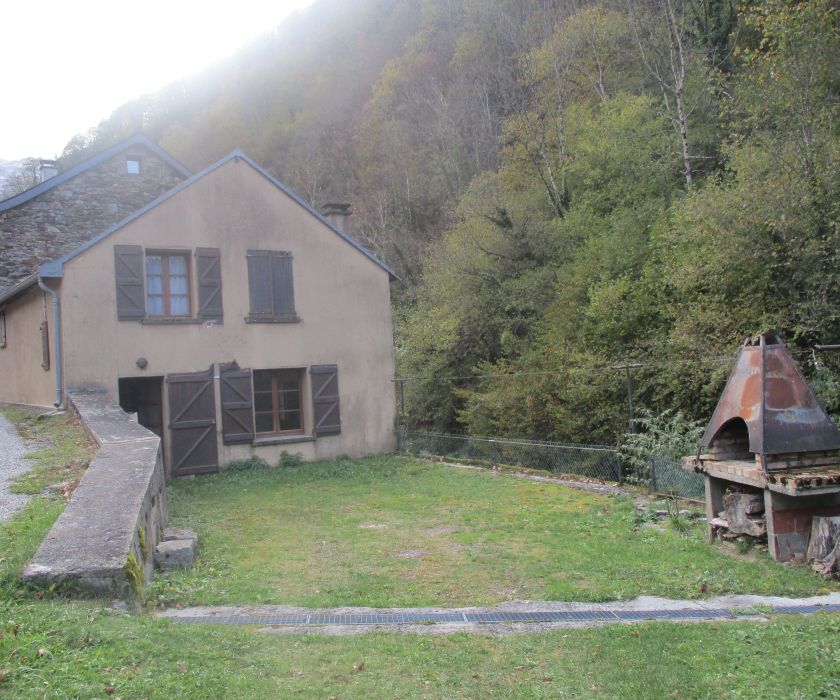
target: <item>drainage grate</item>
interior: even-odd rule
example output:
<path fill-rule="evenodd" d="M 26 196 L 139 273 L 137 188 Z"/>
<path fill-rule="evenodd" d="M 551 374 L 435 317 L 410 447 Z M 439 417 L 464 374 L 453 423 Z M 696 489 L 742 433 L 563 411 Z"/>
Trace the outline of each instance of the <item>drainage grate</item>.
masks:
<path fill-rule="evenodd" d="M 557 623 L 568 622 L 674 620 L 697 619 L 720 619 L 740 615 L 748 616 L 751 612 L 748 608 L 740 611 L 701 608 L 642 610 L 619 610 L 601 607 L 587 610 L 514 612 L 498 611 L 476 612 L 367 613 L 264 615 L 229 615 L 175 616 L 168 618 L 178 622 L 191 623 L 273 626 L 372 625 L 393 625 L 459 623 L 495 624 L 504 623 Z M 772 613 L 786 615 L 840 612 L 840 604 L 822 605 L 797 605 L 772 607 Z"/>

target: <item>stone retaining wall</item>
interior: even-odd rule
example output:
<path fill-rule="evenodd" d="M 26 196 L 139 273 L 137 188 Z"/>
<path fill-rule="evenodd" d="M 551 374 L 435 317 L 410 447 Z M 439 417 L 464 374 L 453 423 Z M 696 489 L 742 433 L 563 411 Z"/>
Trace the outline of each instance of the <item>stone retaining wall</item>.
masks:
<path fill-rule="evenodd" d="M 160 438 L 135 422 L 104 393 L 70 392 L 68 404 L 79 416 L 99 448 L 65 509 L 52 528 L 23 572 L 24 580 L 41 585 L 59 585 L 92 594 L 130 597 L 144 586 L 152 571 L 154 550 L 160 538 L 168 516 L 166 499 L 164 469 Z"/>

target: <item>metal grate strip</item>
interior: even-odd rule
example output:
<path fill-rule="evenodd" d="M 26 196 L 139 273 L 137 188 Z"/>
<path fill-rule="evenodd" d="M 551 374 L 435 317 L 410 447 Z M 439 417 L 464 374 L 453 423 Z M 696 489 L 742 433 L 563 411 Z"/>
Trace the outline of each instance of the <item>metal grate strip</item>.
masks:
<path fill-rule="evenodd" d="M 369 625 L 393 625 L 459 623 L 464 624 L 549 623 L 605 621 L 612 622 L 685 620 L 686 619 L 719 619 L 740 616 L 748 617 L 761 614 L 748 609 L 736 610 L 702 608 L 639 610 L 626 610 L 601 607 L 568 611 L 528 611 L 518 612 L 496 611 L 474 612 L 370 613 L 259 615 L 233 615 L 173 616 L 168 619 L 183 623 L 276 626 Z M 840 613 L 840 604 L 821 605 L 794 605 L 773 607 L 771 614 L 787 615 L 824 613 Z"/>

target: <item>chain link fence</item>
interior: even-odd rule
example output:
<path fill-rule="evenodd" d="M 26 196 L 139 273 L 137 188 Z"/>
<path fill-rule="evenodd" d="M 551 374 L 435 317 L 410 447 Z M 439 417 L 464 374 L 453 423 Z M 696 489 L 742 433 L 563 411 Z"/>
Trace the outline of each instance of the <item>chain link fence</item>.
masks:
<path fill-rule="evenodd" d="M 660 493 L 679 496 L 687 499 L 703 500 L 705 496 L 705 483 L 703 475 L 684 470 L 680 462 L 660 455 L 650 455 L 646 468 L 629 470 L 625 468 L 625 481 L 645 487 L 656 493 Z"/>
<path fill-rule="evenodd" d="M 607 481 L 622 482 L 627 481 L 646 487 L 655 492 L 701 500 L 704 495 L 704 481 L 702 476 L 683 470 L 679 462 L 659 456 L 651 457 L 648 469 L 627 471 L 618 449 L 609 446 L 572 444 L 515 439 L 496 438 L 401 430 L 399 434 L 399 449 L 402 454 L 430 457 L 435 456 L 483 466 L 501 466 L 531 469 Z"/>

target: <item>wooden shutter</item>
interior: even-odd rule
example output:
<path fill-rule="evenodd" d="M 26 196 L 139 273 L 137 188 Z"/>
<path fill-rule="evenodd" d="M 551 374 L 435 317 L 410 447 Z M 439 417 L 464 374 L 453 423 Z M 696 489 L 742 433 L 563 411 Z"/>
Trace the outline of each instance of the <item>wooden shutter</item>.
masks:
<path fill-rule="evenodd" d="M 271 257 L 273 292 L 273 301 L 274 315 L 279 318 L 295 318 L 294 292 L 291 253 L 285 252 L 272 252 Z"/>
<path fill-rule="evenodd" d="M 247 256 L 250 305 L 250 315 L 255 316 L 273 316 L 273 304 L 271 288 L 271 265 L 270 256 L 267 251 L 248 251 Z"/>
<path fill-rule="evenodd" d="M 48 321 L 42 321 L 40 325 L 40 330 L 42 349 L 42 361 L 41 366 L 46 371 L 50 369 L 50 359 L 49 336 Z"/>
<path fill-rule="evenodd" d="M 117 283 L 117 318 L 121 321 L 131 321 L 143 318 L 146 314 L 146 295 L 143 286 L 143 247 L 138 245 L 114 245 L 114 272 Z"/>
<path fill-rule="evenodd" d="M 314 412 L 314 435 L 321 435 L 337 434 L 341 432 L 338 379 L 338 370 L 336 365 L 317 365 L 310 367 L 311 384 Z"/>
<path fill-rule="evenodd" d="M 224 444 L 231 444 L 253 442 L 254 436 L 253 393 L 251 369 L 240 369 L 236 363 L 227 365 L 223 365 L 220 369 L 220 390 L 222 409 L 222 428 Z"/>
<path fill-rule="evenodd" d="M 119 320 L 136 320 L 145 318 L 145 299 L 143 271 L 144 258 L 142 246 L 134 245 L 114 245 L 115 263 L 116 297 L 117 316 Z"/>
<path fill-rule="evenodd" d="M 218 471 L 218 451 L 216 439 L 215 398 L 213 371 L 212 366 L 209 371 L 204 371 L 185 374 L 173 374 L 166 377 L 168 392 L 170 423 L 172 474 L 177 476 Z"/>
<path fill-rule="evenodd" d="M 202 319 L 223 319 L 222 288 L 220 250 L 216 248 L 196 248 L 196 255 L 198 290 L 198 317 Z"/>

